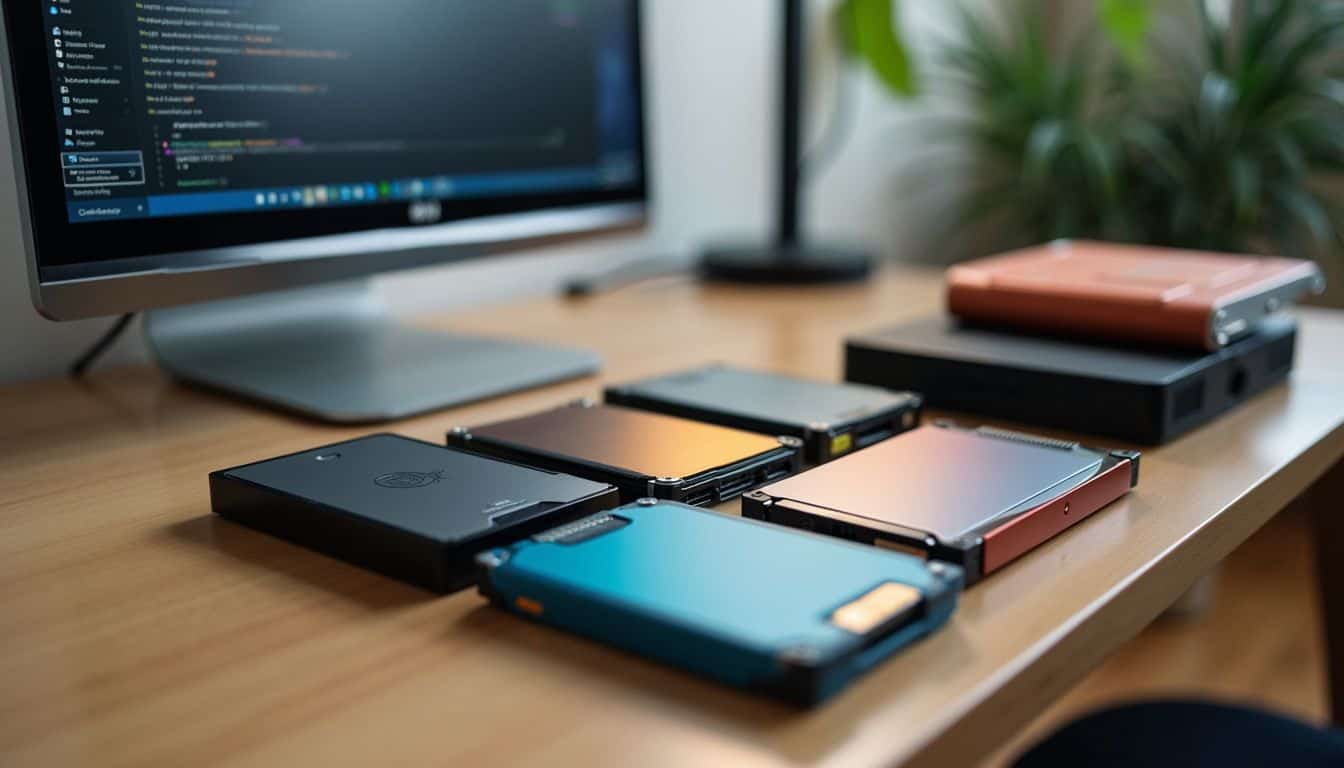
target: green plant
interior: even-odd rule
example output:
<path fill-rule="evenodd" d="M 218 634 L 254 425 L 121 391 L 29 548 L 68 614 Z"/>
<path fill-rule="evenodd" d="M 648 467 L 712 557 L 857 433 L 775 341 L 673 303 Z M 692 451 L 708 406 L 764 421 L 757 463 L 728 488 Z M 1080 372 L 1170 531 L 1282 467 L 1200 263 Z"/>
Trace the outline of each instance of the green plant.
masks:
<path fill-rule="evenodd" d="M 971 184 L 955 217 L 959 229 L 987 221 L 998 234 L 995 246 L 1065 237 L 1087 237 L 1235 251 L 1272 249 L 1304 257 L 1323 249 L 1339 250 L 1344 218 L 1320 183 L 1344 170 L 1344 4 L 1336 0 L 1232 0 L 1229 20 L 1212 19 L 1203 0 L 1171 3 L 1194 21 L 1194 44 L 1172 41 L 1149 48 L 1150 26 L 1181 27 L 1181 16 L 1157 20 L 1144 0 L 1099 0 L 1093 22 L 1071 45 L 1052 44 L 1046 30 L 1046 6 L 1032 0 L 997 4 L 994 18 L 961 11 L 958 39 L 943 46 L 929 89 L 949 89 L 958 108 L 939 122 L 931 135 L 969 161 Z M 876 10 L 863 17 L 851 10 L 848 23 L 878 24 Z M 892 0 L 848 0 L 847 4 L 884 4 L 893 13 Z M 872 47 L 854 49 L 871 60 Z"/>
<path fill-rule="evenodd" d="M 837 25 L 844 33 L 850 55 L 866 61 L 886 86 L 899 95 L 908 97 L 916 95 L 920 89 L 919 71 L 905 36 L 900 0 L 842 0 L 836 7 Z M 1151 0 L 1095 0 L 1097 16 L 1103 28 L 1117 47 L 1133 65 L 1141 65 L 1145 57 L 1145 41 L 1151 21 Z"/>
<path fill-rule="evenodd" d="M 1181 246 L 1240 251 L 1270 245 L 1283 254 L 1299 254 L 1340 245 L 1344 224 L 1342 212 L 1320 186 L 1327 176 L 1344 172 L 1344 69 L 1338 46 L 1344 46 L 1344 4 L 1327 0 L 1239 0 L 1229 22 L 1214 20 L 1199 3 L 1203 43 L 1200 61 L 1148 110 L 1150 130 L 1134 138 L 1130 168 L 1136 201 L 1148 207 L 1140 219 L 1144 240 Z"/>
<path fill-rule="evenodd" d="M 986 218 L 1013 244 L 1069 237 L 1134 238 L 1134 225 L 1123 206 L 1125 135 L 1138 129 L 1124 103 L 1127 70 L 1114 67 L 1090 33 L 1074 43 L 1064 55 L 1056 55 L 1049 46 L 1040 2 L 1026 3 L 1024 12 L 1000 27 L 985 18 L 961 10 L 958 40 L 944 47 L 940 61 L 943 85 L 956 91 L 956 111 L 936 122 L 930 140 L 969 156 L 972 179 L 959 209 L 953 212 L 955 228 L 968 232 Z"/>

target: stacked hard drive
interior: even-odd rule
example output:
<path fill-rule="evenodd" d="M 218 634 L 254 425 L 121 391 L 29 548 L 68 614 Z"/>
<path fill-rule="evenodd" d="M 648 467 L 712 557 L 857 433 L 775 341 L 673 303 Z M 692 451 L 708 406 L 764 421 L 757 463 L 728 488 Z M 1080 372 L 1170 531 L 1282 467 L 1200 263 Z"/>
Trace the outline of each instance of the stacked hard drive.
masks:
<path fill-rule="evenodd" d="M 1296 260 L 1064 241 L 955 266 L 947 272 L 948 315 L 921 319 L 847 340 L 845 377 L 852 382 L 922 391 L 929 406 L 1150 445 L 1168 442 L 1214 419 L 1254 395 L 1284 380 L 1292 369 L 1297 331 L 1295 321 L 1283 311 L 1305 294 L 1324 290 L 1324 279 L 1314 263 Z"/>

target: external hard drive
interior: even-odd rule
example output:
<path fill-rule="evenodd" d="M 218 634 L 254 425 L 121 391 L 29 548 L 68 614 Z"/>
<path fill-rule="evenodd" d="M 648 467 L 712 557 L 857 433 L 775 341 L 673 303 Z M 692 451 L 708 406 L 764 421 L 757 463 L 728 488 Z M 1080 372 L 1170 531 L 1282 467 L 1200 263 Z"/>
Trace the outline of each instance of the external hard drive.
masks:
<path fill-rule="evenodd" d="M 473 582 L 473 557 L 482 550 L 512 542 L 542 530 L 617 505 L 617 490 L 608 485 L 482 457 L 384 433 L 212 473 L 210 483 L 212 507 L 220 516 L 326 554 L 438 592 L 459 590 Z"/>
<path fill-rule="evenodd" d="M 705 506 L 735 499 L 747 490 L 795 473 L 800 465 L 800 440 L 786 436 L 776 438 L 680 418 L 614 406 L 583 402 L 529 416 L 471 429 L 457 428 L 447 436 L 450 446 L 617 486 L 625 503 L 647 496 Z"/>
<path fill-rule="evenodd" d="M 742 688 L 808 706 L 827 697 L 902 648 L 941 627 L 953 612 L 962 580 L 961 570 L 953 565 L 927 564 L 917 558 L 663 501 L 648 499 L 610 512 L 602 513 L 478 557 L 480 593 L 505 610 Z"/>
<path fill-rule="evenodd" d="M 969 584 L 993 572 L 1127 493 L 1138 481 L 1139 453 L 1091 449 L 1072 443 L 986 428 L 971 430 L 944 424 L 924 427 L 744 496 L 742 514 L 751 518 L 913 553 L 962 566 Z"/>
<path fill-rule="evenodd" d="M 1213 351 L 1252 333 L 1261 322 L 1311 292 L 1323 292 L 1326 283 L 1318 266 L 1310 261 L 1091 242 L 1062 241 L 960 264 L 947 270 L 948 306 L 950 313 L 985 325 L 1002 325 L 1036 331 L 1134 343 L 1165 344 Z"/>
<path fill-rule="evenodd" d="M 1216 352 L 1186 351 L 1098 345 L 962 325 L 952 318 L 934 317 L 846 340 L 846 378 L 854 382 L 923 392 L 928 406 L 1147 444 L 1165 443 L 1205 423 L 1287 378 L 1293 365 L 1297 324 L 1288 316 L 1267 318 L 1255 333 Z"/>
<path fill-rule="evenodd" d="M 918 395 L 859 385 L 826 383 L 717 365 L 706 367 L 606 389 L 605 402 L 771 435 L 790 435 L 802 440 L 805 461 L 820 464 L 911 429 L 918 424 L 922 400 Z"/>

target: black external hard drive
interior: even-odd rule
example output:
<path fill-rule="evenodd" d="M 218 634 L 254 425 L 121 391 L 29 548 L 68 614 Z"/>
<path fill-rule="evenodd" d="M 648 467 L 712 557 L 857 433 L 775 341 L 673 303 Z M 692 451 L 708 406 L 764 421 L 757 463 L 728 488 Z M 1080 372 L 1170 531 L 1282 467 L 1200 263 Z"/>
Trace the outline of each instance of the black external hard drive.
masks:
<path fill-rule="evenodd" d="M 641 498 L 655 498 L 705 506 L 728 501 L 757 486 L 783 478 L 799 470 L 801 441 L 790 436 L 772 437 L 671 416 L 614 406 L 581 402 L 533 415 L 471 429 L 457 428 L 447 436 L 450 446 L 617 486 L 625 504 Z"/>
<path fill-rule="evenodd" d="M 483 550 L 503 546 L 564 523 L 617 506 L 619 494 L 611 485 L 521 466 L 394 435 L 379 434 L 212 473 L 209 478 L 213 511 L 225 518 L 377 572 L 439 592 L 453 592 L 474 583 L 474 556 Z"/>
<path fill-rule="evenodd" d="M 1150 445 L 1164 443 L 1210 421 L 1254 395 L 1285 380 L 1293 367 L 1297 323 L 1289 317 L 1267 318 L 1255 333 L 1216 352 L 1190 352 L 1103 345 L 961 325 L 949 318 L 935 317 L 846 340 L 846 378 L 854 382 L 924 393 L 926 405 Z"/>
<path fill-rule="evenodd" d="M 802 439 L 805 461 L 817 465 L 869 446 L 917 426 L 923 401 L 918 395 L 853 384 L 833 384 L 740 369 L 723 365 L 710 366 L 608 388 L 605 394 L 606 402 L 771 435 L 789 435 Z"/>

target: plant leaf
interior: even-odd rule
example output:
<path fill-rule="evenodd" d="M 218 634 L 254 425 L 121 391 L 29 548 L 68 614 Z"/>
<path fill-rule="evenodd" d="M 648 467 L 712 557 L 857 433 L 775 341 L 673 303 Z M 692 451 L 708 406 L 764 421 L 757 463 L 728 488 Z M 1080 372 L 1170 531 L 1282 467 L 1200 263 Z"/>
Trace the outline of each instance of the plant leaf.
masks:
<path fill-rule="evenodd" d="M 1251 222 L 1256 215 L 1261 197 L 1261 178 L 1257 164 L 1241 155 L 1232 158 L 1229 169 L 1235 213 L 1238 222 L 1245 224 Z"/>
<path fill-rule="evenodd" d="M 1242 62 L 1251 63 L 1261 59 L 1272 42 L 1286 30 L 1286 22 L 1298 5 L 1297 0 L 1277 0 L 1275 4 L 1268 13 L 1262 12 L 1257 4 L 1247 5 L 1247 17 L 1244 23 L 1244 38 L 1241 51 Z"/>
<path fill-rule="evenodd" d="M 1141 163 L 1144 168 L 1151 168 L 1165 174 L 1165 181 L 1178 183 L 1190 173 L 1189 165 L 1177 147 L 1151 123 L 1140 121 L 1130 121 L 1122 127 L 1122 138 L 1139 150 Z"/>
<path fill-rule="evenodd" d="M 1023 181 L 1028 185 L 1035 188 L 1046 188 L 1051 182 L 1052 171 L 1060 155 L 1066 146 L 1068 135 L 1066 127 L 1057 120 L 1044 120 L 1033 127 L 1028 140 L 1023 165 Z"/>
<path fill-rule="evenodd" d="M 1197 123 L 1201 139 L 1205 146 L 1211 146 L 1229 130 L 1230 122 L 1227 118 L 1235 108 L 1240 96 L 1236 84 L 1222 74 L 1215 72 L 1208 72 L 1201 83 L 1197 108 Z"/>
<path fill-rule="evenodd" d="M 1210 58 L 1210 64 L 1215 71 L 1226 72 L 1227 66 L 1226 43 L 1224 38 L 1225 28 L 1220 22 L 1214 19 L 1208 5 L 1209 0 L 1195 0 L 1200 12 L 1201 24 Z"/>
<path fill-rule="evenodd" d="M 1277 205 L 1283 209 L 1287 220 L 1293 221 L 1310 232 L 1317 244 L 1326 244 L 1332 240 L 1335 233 L 1329 216 L 1319 201 L 1302 187 L 1293 185 L 1278 184 L 1271 188 L 1271 194 Z"/>
<path fill-rule="evenodd" d="M 919 91 L 914 63 L 904 36 L 897 0 L 845 0 L 838 9 L 853 54 L 865 59 L 882 83 L 898 96 L 913 98 Z"/>
<path fill-rule="evenodd" d="M 1128 64 L 1137 69 L 1143 69 L 1147 56 L 1146 40 L 1151 24 L 1152 15 L 1149 0 L 1100 0 L 1099 11 L 1103 27 Z"/>
<path fill-rule="evenodd" d="M 1082 132 L 1079 138 L 1079 144 L 1082 155 L 1088 165 L 1087 177 L 1094 183 L 1104 205 L 1099 213 L 1103 214 L 1114 207 L 1114 202 L 1117 198 L 1120 184 L 1115 154 L 1110 143 L 1095 132 Z"/>
<path fill-rule="evenodd" d="M 1307 161 L 1301 149 L 1291 135 L 1284 133 L 1273 136 L 1270 140 L 1271 145 L 1276 156 L 1289 177 L 1296 179 L 1308 175 Z"/>

